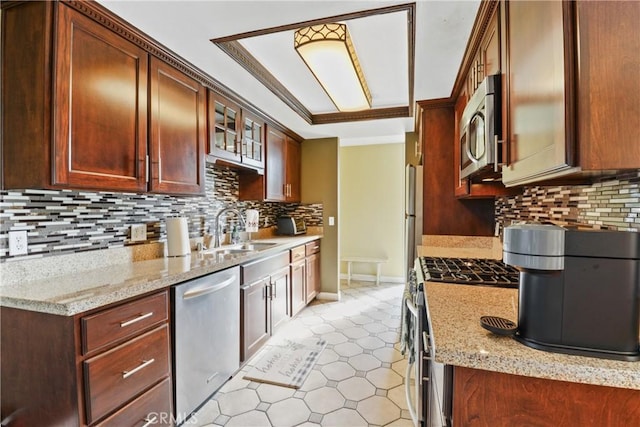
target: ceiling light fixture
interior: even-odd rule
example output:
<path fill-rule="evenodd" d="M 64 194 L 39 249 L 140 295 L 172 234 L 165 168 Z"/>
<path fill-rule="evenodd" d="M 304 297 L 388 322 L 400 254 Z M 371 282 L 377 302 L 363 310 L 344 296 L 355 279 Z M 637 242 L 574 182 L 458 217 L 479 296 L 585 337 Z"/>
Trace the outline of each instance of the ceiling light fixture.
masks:
<path fill-rule="evenodd" d="M 299 29 L 294 33 L 294 47 L 339 111 L 357 111 L 371 108 L 372 99 L 352 42 L 348 32 L 346 24 L 331 23 L 311 26 Z"/>

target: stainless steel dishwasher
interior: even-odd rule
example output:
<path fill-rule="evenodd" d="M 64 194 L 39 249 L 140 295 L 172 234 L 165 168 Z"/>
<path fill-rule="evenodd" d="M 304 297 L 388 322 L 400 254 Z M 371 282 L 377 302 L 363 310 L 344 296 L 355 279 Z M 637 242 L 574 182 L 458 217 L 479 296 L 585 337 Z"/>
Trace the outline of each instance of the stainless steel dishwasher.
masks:
<path fill-rule="evenodd" d="M 234 267 L 180 284 L 172 288 L 175 400 L 176 420 L 179 424 L 201 405 L 239 369 L 240 350 L 240 294 L 239 283 L 240 271 L 239 267 Z"/>

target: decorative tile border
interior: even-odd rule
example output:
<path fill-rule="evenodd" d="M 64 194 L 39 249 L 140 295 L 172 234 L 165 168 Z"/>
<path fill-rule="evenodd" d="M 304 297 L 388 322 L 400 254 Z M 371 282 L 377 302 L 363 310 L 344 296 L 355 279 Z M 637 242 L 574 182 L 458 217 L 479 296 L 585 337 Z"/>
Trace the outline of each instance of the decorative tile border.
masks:
<path fill-rule="evenodd" d="M 544 187 L 538 186 L 526 187 L 522 195 L 498 198 L 495 205 L 495 218 L 501 229 L 505 226 L 517 221 L 550 222 L 558 225 L 594 229 L 604 229 L 640 232 L 640 171 L 634 171 L 613 177 L 603 178 L 590 185 Z"/>
<path fill-rule="evenodd" d="M 215 168 L 207 164 L 205 184 L 205 196 L 192 196 L 182 197 L 148 193 L 125 193 L 66 190 L 45 190 L 33 189 L 0 191 L 0 261 L 17 260 L 126 246 L 137 244 L 129 241 L 130 224 L 147 223 L 147 241 L 141 243 L 149 243 L 166 240 L 164 220 L 172 216 L 186 216 L 189 221 L 189 237 L 199 237 L 212 226 L 216 215 L 223 207 L 232 206 L 242 211 L 250 208 L 259 210 L 261 228 L 274 225 L 278 216 L 287 214 L 303 216 L 309 226 L 322 226 L 322 204 L 292 204 L 238 201 L 239 182 L 238 173 L 232 170 Z M 28 255 L 11 258 L 8 253 L 8 232 L 15 230 L 28 230 Z M 233 215 L 229 215 L 229 221 L 233 220 Z"/>

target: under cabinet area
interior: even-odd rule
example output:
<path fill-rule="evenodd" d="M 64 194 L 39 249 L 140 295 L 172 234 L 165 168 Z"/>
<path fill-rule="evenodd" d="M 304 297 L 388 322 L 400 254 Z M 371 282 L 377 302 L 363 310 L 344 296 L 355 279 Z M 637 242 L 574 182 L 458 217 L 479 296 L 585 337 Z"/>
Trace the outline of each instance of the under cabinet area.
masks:
<path fill-rule="evenodd" d="M 42 420 L 47 420 L 47 425 L 76 425 L 80 426 L 109 425 L 141 425 L 152 421 L 156 425 L 170 425 L 172 412 L 170 331 L 169 322 L 169 298 L 166 290 L 108 308 L 72 317 L 2 307 L 1 342 L 3 350 L 1 369 L 2 383 L 2 418 L 6 425 L 42 425 Z"/>

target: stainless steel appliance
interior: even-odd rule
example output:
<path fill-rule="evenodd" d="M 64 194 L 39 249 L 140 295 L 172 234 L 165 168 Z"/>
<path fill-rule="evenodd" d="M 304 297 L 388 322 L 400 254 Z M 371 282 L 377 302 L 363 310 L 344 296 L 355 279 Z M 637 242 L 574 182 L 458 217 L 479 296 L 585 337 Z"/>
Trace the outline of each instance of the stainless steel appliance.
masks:
<path fill-rule="evenodd" d="M 409 273 L 409 278 L 405 291 L 403 318 L 403 332 L 402 349 L 408 356 L 408 362 L 405 375 L 405 391 L 408 409 L 415 426 L 436 427 L 452 426 L 452 367 L 435 362 L 431 324 L 425 302 L 424 285 L 420 278 L 421 274 L 416 274 L 416 269 L 411 269 Z"/>
<path fill-rule="evenodd" d="M 234 374 L 239 369 L 240 353 L 240 267 L 234 267 L 183 283 L 172 288 L 173 316 L 174 387 L 176 418 L 179 423 L 184 421 Z"/>
<path fill-rule="evenodd" d="M 305 221 L 301 218 L 296 218 L 289 216 L 281 216 L 277 218 L 277 234 L 282 235 L 297 235 L 306 233 L 306 226 Z"/>
<path fill-rule="evenodd" d="M 417 255 L 416 246 L 421 243 L 423 226 L 423 166 L 406 165 L 405 188 L 405 257 L 406 271 L 412 270 L 414 261 Z"/>
<path fill-rule="evenodd" d="M 529 347 L 555 352 L 629 361 L 640 360 L 640 237 L 638 233 L 616 231 L 567 229 L 553 225 L 535 224 L 524 224 L 505 227 L 503 245 L 505 262 L 520 269 L 518 324 L 515 338 Z"/>
<path fill-rule="evenodd" d="M 427 297 L 424 291 L 424 282 L 428 281 L 455 284 L 517 288 L 519 274 L 518 270 L 498 260 L 466 258 L 417 257 L 413 269 L 409 271 L 409 278 L 405 291 L 404 303 L 407 308 L 403 316 L 403 341 L 406 325 L 410 322 L 412 344 L 406 346 L 412 354 L 409 358 L 405 381 L 406 393 L 410 413 L 416 426 L 439 427 L 452 426 L 452 393 L 453 367 L 434 361 L 435 349 L 431 324 L 426 305 Z M 408 386 L 414 378 L 415 390 Z"/>
<path fill-rule="evenodd" d="M 460 178 L 473 177 L 486 177 L 498 174 L 498 166 L 501 161 L 501 151 L 498 147 L 501 130 L 500 75 L 490 75 L 485 78 L 470 99 L 463 112 L 460 122 Z"/>

